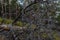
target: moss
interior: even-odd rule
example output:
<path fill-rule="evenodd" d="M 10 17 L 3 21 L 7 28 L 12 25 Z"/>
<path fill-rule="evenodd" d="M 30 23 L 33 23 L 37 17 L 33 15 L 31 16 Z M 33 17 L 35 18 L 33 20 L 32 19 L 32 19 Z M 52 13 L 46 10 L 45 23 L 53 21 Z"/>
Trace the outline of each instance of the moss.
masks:
<path fill-rule="evenodd" d="M 41 37 L 42 35 L 42 38 L 47 38 L 49 36 L 45 33 L 42 33 Z"/>
<path fill-rule="evenodd" d="M 29 25 L 29 23 L 26 23 L 25 27 L 28 27 Z"/>
<path fill-rule="evenodd" d="M 38 32 L 34 32 L 34 37 L 38 37 Z"/>
<path fill-rule="evenodd" d="M 60 36 L 55 32 L 53 34 L 54 39 L 56 40 L 60 40 Z"/>
<path fill-rule="evenodd" d="M 20 21 L 19 21 L 15 24 L 18 26 L 22 27 L 23 25 L 24 24 Z"/>
<path fill-rule="evenodd" d="M 31 29 L 35 29 L 36 27 L 36 25 L 32 24 L 31 27 Z"/>
<path fill-rule="evenodd" d="M 12 20 L 10 19 L 5 19 L 4 22 L 6 24 L 11 24 L 12 22 Z"/>
<path fill-rule="evenodd" d="M 4 24 L 10 24 L 14 21 L 13 20 L 9 19 L 4 19 Z M 19 21 L 17 21 L 16 26 L 21 26 L 22 27 L 24 25 L 23 22 Z M 0 18 L 0 25 L 3 20 L 3 18 Z M 25 22 L 25 24 L 26 24 L 26 23 Z"/>
<path fill-rule="evenodd" d="M 14 25 L 22 27 L 23 26 L 28 27 L 29 25 L 29 23 L 24 23 L 20 21 L 17 21 Z M 5 24 L 11 24 L 13 21 L 14 20 L 8 19 L 4 19 L 4 25 Z M 37 26 L 33 24 L 32 24 L 31 27 L 31 29 L 33 29 Z M 0 17 L 0 25 L 3 20 L 3 18 Z"/>

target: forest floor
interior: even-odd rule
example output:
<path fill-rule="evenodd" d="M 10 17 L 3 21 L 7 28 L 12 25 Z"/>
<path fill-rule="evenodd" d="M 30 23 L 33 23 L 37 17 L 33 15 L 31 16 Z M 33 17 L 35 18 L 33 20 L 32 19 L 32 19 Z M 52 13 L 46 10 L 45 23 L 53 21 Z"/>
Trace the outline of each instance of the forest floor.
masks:
<path fill-rule="evenodd" d="M 31 40 L 29 39 L 34 40 L 60 40 L 60 31 L 50 29 L 44 28 L 43 27 L 39 29 L 35 28 L 34 30 L 32 29 L 28 29 L 27 27 L 23 27 L 15 26 L 8 27 L 8 25 L 0 25 L 0 40 Z"/>

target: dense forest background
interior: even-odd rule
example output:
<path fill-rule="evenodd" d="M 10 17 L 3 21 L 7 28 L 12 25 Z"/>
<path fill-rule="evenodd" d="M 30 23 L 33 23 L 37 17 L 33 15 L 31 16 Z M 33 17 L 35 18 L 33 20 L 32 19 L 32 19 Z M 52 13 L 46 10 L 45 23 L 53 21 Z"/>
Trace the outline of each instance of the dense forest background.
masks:
<path fill-rule="evenodd" d="M 7 40 L 5 39 L 10 40 L 60 40 L 60 1 L 58 0 L 22 0 L 24 1 L 20 0 L 0 0 L 0 33 L 2 36 L 0 36 L 0 40 L 1 40 L 1 37 L 2 37 L 3 40 Z"/>
<path fill-rule="evenodd" d="M 3 0 L 0 2 L 0 19 L 2 21 L 3 18 L 6 18 L 7 19 L 7 24 L 9 24 L 8 19 L 12 19 L 9 21 L 14 20 L 18 15 L 20 15 L 20 17 L 19 20 L 21 20 L 22 18 L 21 16 L 22 14 L 21 14 L 21 11 L 24 7 L 33 2 L 34 0 L 33 1 L 26 0 L 21 4 L 19 2 L 18 0 L 11 0 L 10 2 L 9 0 Z M 60 23 L 60 14 L 59 14 L 59 7 L 57 8 L 57 4 L 59 6 L 59 2 L 57 3 L 57 2 L 53 5 L 53 3 L 51 3 L 53 6 L 50 7 L 50 8 L 53 9 L 54 12 L 54 9 L 55 9 L 55 12 L 58 12 L 54 14 L 51 14 L 56 16 L 55 18 L 57 18 L 55 19 L 57 23 L 58 22 L 58 24 Z M 37 8 L 37 4 L 32 6 L 36 6 L 34 9 L 36 9 Z M 53 9 L 53 6 L 55 6 L 55 8 Z M 41 4 L 42 6 L 45 6 Z M 46 7 L 43 7 L 46 8 Z M 24 4 L 22 5 L 22 4 Z M 38 7 L 40 7 L 38 6 Z M 44 4 L 44 3 L 43 3 Z M 52 8 L 51 8 L 52 7 Z M 29 8 L 30 9 L 30 8 Z M 40 8 L 41 9 L 41 8 Z M 55 8 L 56 8 L 56 9 Z M 43 10 L 44 10 L 44 9 Z M 43 11 L 44 12 L 44 11 Z M 29 14 L 29 13 L 28 13 Z M 56 15 L 57 15 L 57 16 Z M 57 20 L 56 20 L 57 19 Z"/>

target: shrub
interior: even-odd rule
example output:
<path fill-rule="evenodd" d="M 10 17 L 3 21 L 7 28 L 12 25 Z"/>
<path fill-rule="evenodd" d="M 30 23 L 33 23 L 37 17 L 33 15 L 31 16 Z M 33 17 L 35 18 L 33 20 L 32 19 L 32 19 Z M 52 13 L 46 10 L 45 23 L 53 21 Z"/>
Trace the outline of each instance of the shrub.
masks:
<path fill-rule="evenodd" d="M 19 21 L 15 24 L 18 26 L 22 27 L 23 25 L 24 24 L 20 21 Z"/>
<path fill-rule="evenodd" d="M 60 40 L 60 36 L 56 33 L 58 32 L 54 32 L 53 35 L 54 39 L 56 40 Z"/>
<path fill-rule="evenodd" d="M 10 19 L 5 19 L 4 22 L 6 24 L 11 24 L 12 22 L 12 20 Z"/>
<path fill-rule="evenodd" d="M 49 36 L 45 33 L 42 33 L 41 37 L 42 35 L 42 38 L 47 38 Z"/>

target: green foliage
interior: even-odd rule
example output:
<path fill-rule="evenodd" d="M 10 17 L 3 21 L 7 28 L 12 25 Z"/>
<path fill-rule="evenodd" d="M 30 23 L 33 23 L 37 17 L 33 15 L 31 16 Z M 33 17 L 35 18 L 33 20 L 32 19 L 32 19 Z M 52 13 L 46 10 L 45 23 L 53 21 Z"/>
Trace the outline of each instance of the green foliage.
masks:
<path fill-rule="evenodd" d="M 60 36 L 56 33 L 58 32 L 54 32 L 53 35 L 54 39 L 56 40 L 60 40 Z"/>
<path fill-rule="evenodd" d="M 22 27 L 23 25 L 24 24 L 20 21 L 19 21 L 15 24 L 18 26 Z"/>
<path fill-rule="evenodd" d="M 37 27 L 35 26 L 37 25 L 33 24 L 29 26 L 31 26 L 31 29 L 35 29 Z"/>
<path fill-rule="evenodd" d="M 34 34 L 34 37 L 38 37 L 38 32 L 34 32 L 33 36 Z"/>
<path fill-rule="evenodd" d="M 11 24 L 12 22 L 12 20 L 10 19 L 5 19 L 4 22 L 6 24 Z"/>
<path fill-rule="evenodd" d="M 60 11 L 60 8 L 57 8 L 58 11 Z"/>
<path fill-rule="evenodd" d="M 33 8 L 35 12 L 39 6 L 37 5 L 39 4 L 35 4 L 34 3 Z"/>
<path fill-rule="evenodd" d="M 60 14 L 57 18 L 58 21 L 60 21 Z"/>
<path fill-rule="evenodd" d="M 12 4 L 16 4 L 16 1 L 18 0 L 12 0 L 11 2 Z"/>
<path fill-rule="evenodd" d="M 60 13 L 59 16 L 55 19 L 59 22 L 57 23 L 60 23 Z"/>
<path fill-rule="evenodd" d="M 4 24 L 10 24 L 14 21 L 10 19 L 6 19 L 0 18 L 0 25 L 3 20 L 4 20 Z M 18 26 L 22 27 L 24 25 L 23 22 L 19 21 L 17 21 L 16 26 Z M 25 22 L 25 24 L 26 24 L 26 23 Z"/>
<path fill-rule="evenodd" d="M 42 38 L 47 38 L 49 36 L 45 33 L 42 33 L 41 37 L 42 35 Z"/>

